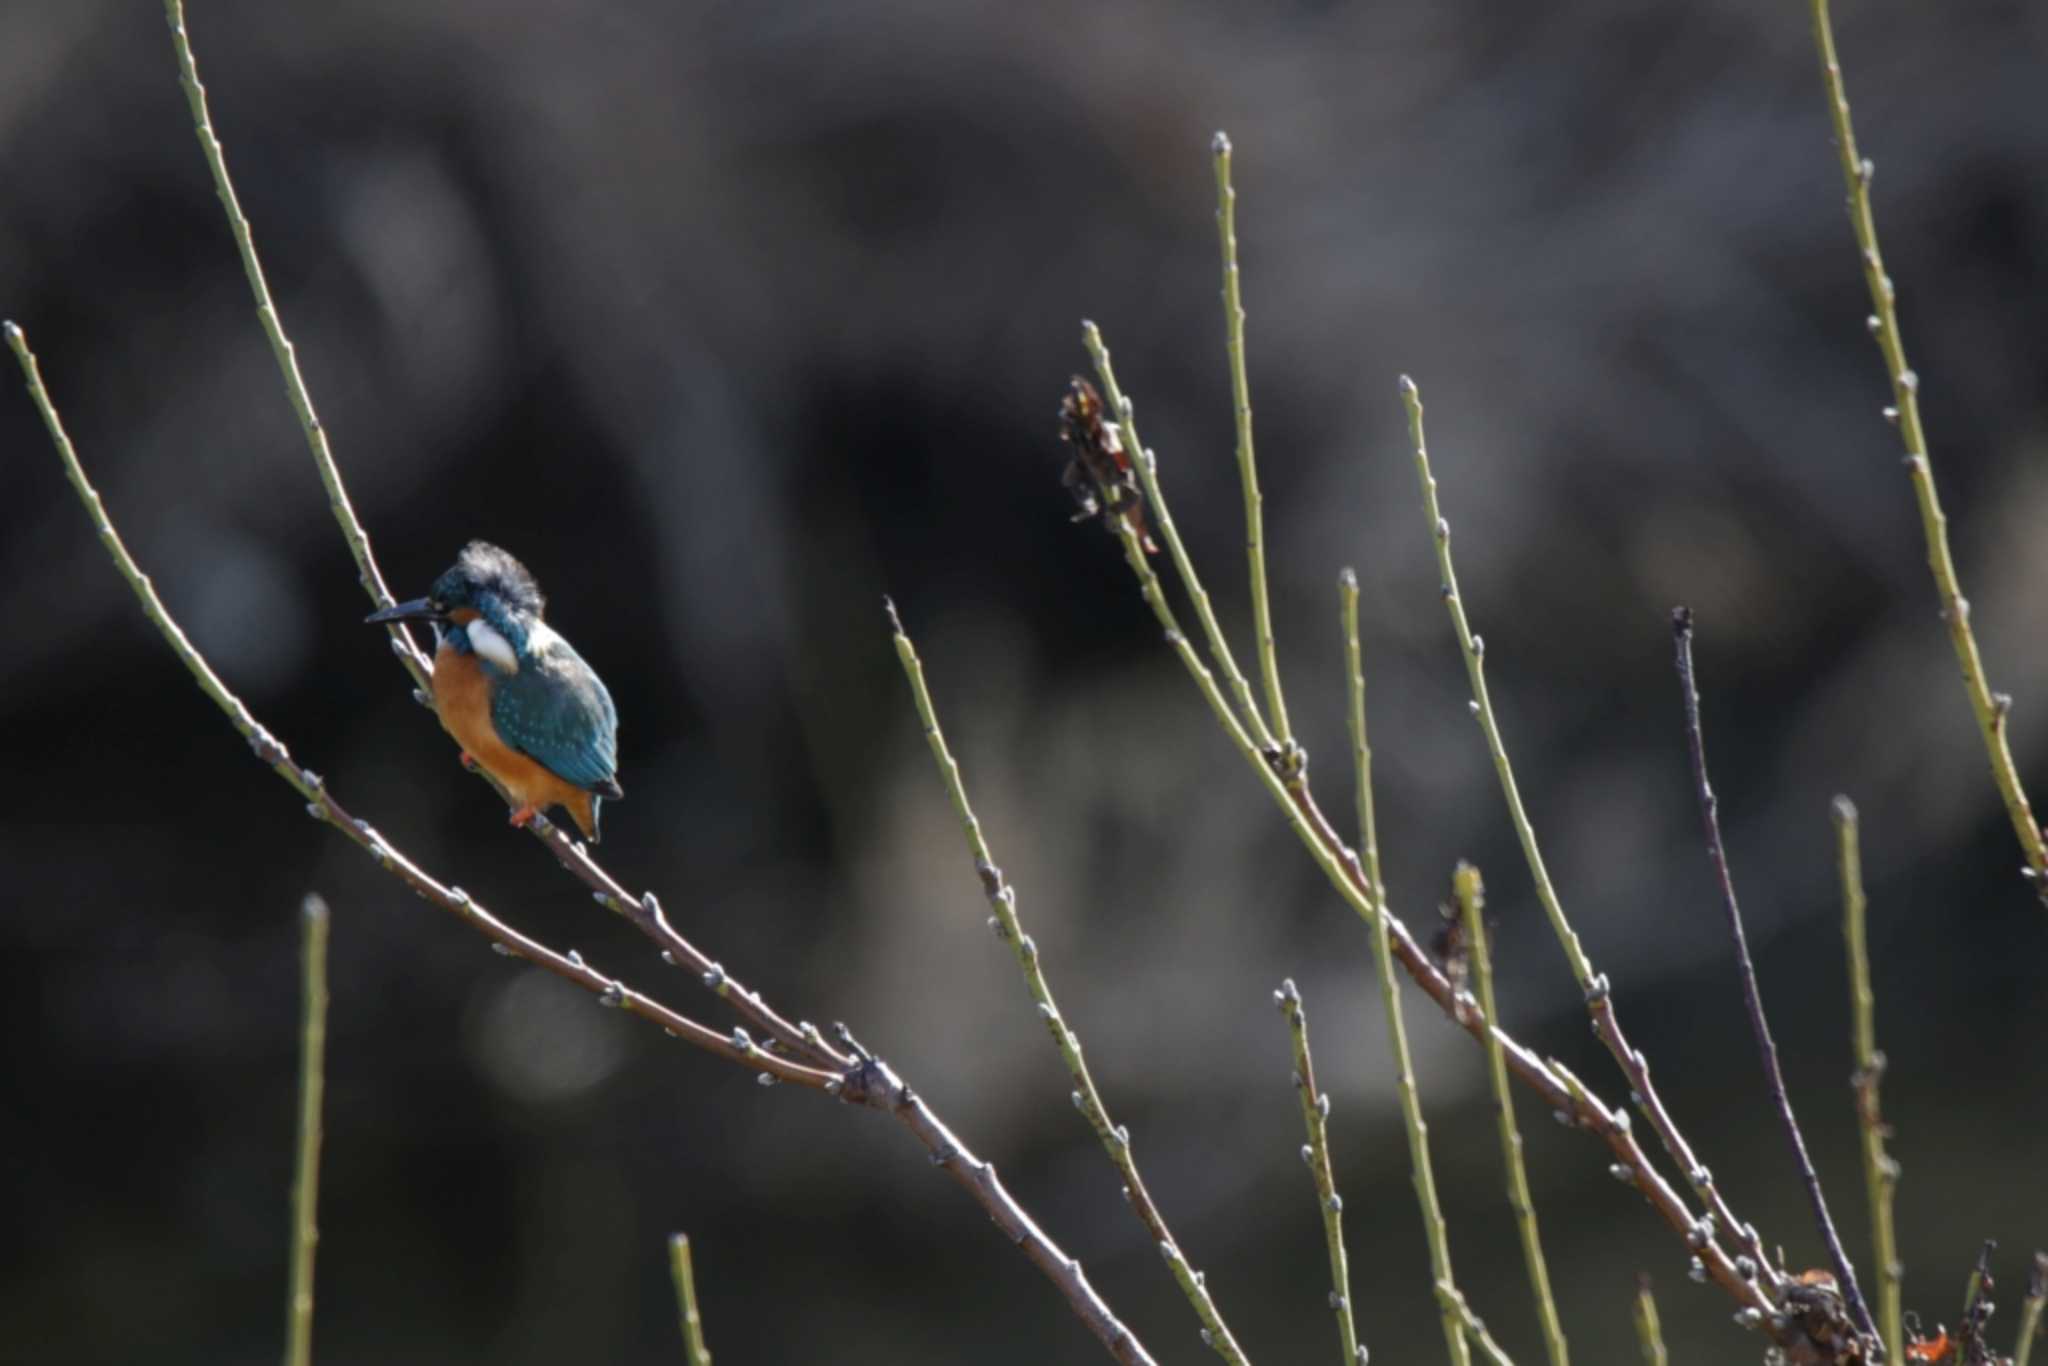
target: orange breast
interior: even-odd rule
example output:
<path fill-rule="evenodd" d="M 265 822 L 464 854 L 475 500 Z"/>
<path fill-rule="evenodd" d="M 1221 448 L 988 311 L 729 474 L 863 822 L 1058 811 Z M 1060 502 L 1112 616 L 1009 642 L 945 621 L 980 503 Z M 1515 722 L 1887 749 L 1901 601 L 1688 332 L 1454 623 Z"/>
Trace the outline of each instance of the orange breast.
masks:
<path fill-rule="evenodd" d="M 559 777 L 532 758 L 510 747 L 499 737 L 491 720 L 490 680 L 473 654 L 460 653 L 444 644 L 437 652 L 432 682 L 436 711 L 445 730 L 488 772 L 504 784 L 518 803 L 540 809 L 559 804 L 567 809 L 588 838 L 594 831 L 590 794 Z"/>

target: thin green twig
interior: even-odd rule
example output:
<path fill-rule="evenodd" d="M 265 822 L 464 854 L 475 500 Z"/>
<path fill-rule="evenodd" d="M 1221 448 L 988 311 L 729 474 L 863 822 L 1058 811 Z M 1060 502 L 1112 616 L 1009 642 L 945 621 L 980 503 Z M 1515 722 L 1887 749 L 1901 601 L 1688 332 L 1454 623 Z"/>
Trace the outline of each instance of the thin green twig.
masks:
<path fill-rule="evenodd" d="M 1436 481 L 1430 470 L 1423 424 L 1423 407 L 1415 381 L 1402 375 L 1400 383 L 1428 517 L 1434 537 L 1444 599 L 1462 651 L 1473 696 L 1471 707 L 1480 723 L 1540 901 L 1581 989 L 1589 992 L 1595 984 L 1594 968 L 1567 918 L 1543 860 L 1530 819 L 1522 800 L 1486 686 L 1483 638 L 1472 632 L 1458 587 L 1450 550 L 1450 525 L 1440 510 Z"/>
<path fill-rule="evenodd" d="M 1866 900 L 1862 878 L 1857 809 L 1845 795 L 1836 797 L 1833 808 L 1844 909 L 1844 931 L 1851 988 L 1853 1049 L 1856 1067 L 1852 1078 L 1861 1140 L 1879 1293 L 1879 1326 L 1889 1360 L 1899 1361 L 1904 1348 L 1902 1298 L 1903 1265 L 1898 1254 L 1894 1223 L 1894 1202 L 1900 1167 L 1885 1151 L 1884 1140 L 1889 1130 L 1882 1118 L 1879 1089 L 1886 1062 L 1875 1041 L 1874 1008 L 1866 935 Z"/>
<path fill-rule="evenodd" d="M 1397 1085 L 1407 1136 L 1413 1179 L 1430 1250 L 1434 1283 L 1450 1358 L 1459 1366 L 1470 1366 L 1464 1316 L 1468 1311 L 1457 1291 L 1451 1264 L 1447 1230 L 1438 1200 L 1421 1106 L 1406 1036 L 1399 992 L 1387 930 L 1387 915 L 1374 916 L 1373 946 L 1397 1076 Z M 1346 649 L 1350 733 L 1352 744 L 1362 846 L 1369 851 L 1370 883 L 1377 901 L 1382 894 L 1370 776 L 1371 762 L 1365 716 L 1365 688 L 1358 622 L 1358 587 L 1355 573 L 1347 569 L 1340 580 L 1341 612 Z"/>
<path fill-rule="evenodd" d="M 2013 1366 L 2028 1366 L 2039 1332 L 2045 1303 L 2048 1303 L 2048 1252 L 2036 1251 L 2031 1265 L 2028 1282 L 2019 1316 L 2019 1324 Z"/>
<path fill-rule="evenodd" d="M 314 1302 L 314 1266 L 318 1235 L 317 1217 L 326 1023 L 328 1003 L 327 956 L 330 916 L 325 901 L 311 893 L 303 901 L 302 1001 L 303 1008 L 299 1058 L 300 1100 L 292 1207 L 292 1248 L 288 1306 L 286 1366 L 310 1366 Z"/>
<path fill-rule="evenodd" d="M 915 646 L 905 631 L 893 603 L 885 603 L 894 644 L 930 748 L 964 832 L 978 876 L 993 913 L 992 928 L 1012 949 L 1026 986 L 1075 1086 L 1071 1097 L 1123 1179 L 1125 1196 L 1149 1233 L 1202 1324 L 1202 1338 L 1226 1361 L 1242 1366 L 1247 1360 L 1206 1288 L 1205 1275 L 1192 1267 L 1148 1192 L 1135 1160 L 1128 1128 L 1113 1123 L 1086 1062 L 1081 1042 L 1052 996 L 1036 941 L 1023 930 L 1016 910 L 1016 894 L 997 865 L 967 794 L 960 768 L 945 739 Z"/>
<path fill-rule="evenodd" d="M 1241 712 L 1241 723 L 1255 737 L 1258 752 L 1274 755 L 1282 753 L 1244 673 L 1240 669 L 1217 620 L 1211 600 L 1194 567 L 1161 492 L 1154 453 L 1144 447 L 1135 429 L 1134 406 L 1118 385 L 1108 349 L 1095 323 L 1083 322 L 1083 338 L 1119 426 L 1119 438 L 1141 479 L 1148 505 L 1148 514 L 1157 526 L 1201 624 L 1214 662 L 1227 680 Z"/>
<path fill-rule="evenodd" d="M 1993 691 L 1988 683 L 1949 545 L 1947 518 L 1941 507 L 1918 403 L 1919 379 L 1908 363 L 1897 314 L 1895 288 L 1885 268 L 1876 229 L 1870 191 L 1875 165 L 1858 151 L 1826 0 L 1810 0 L 1811 14 L 1847 196 L 1847 206 L 1873 310 L 1867 322 L 1883 356 L 1894 400 L 1885 415 L 1897 424 L 1920 515 L 1929 564 L 1945 622 L 1997 786 L 2027 860 L 2027 872 L 2044 899 L 2048 899 L 2048 841 L 2034 818 L 2009 747 L 2008 730 L 2011 697 Z"/>
<path fill-rule="evenodd" d="M 1239 468 L 1244 499 L 1250 584 L 1256 643 L 1272 731 L 1284 749 L 1294 744 L 1282 690 L 1270 613 L 1263 526 L 1263 498 L 1257 477 L 1245 349 L 1245 319 L 1237 251 L 1235 208 L 1236 196 L 1231 177 L 1232 146 L 1227 134 L 1218 131 L 1212 144 L 1218 199 L 1217 217 L 1222 261 L 1226 341 L 1232 386 Z"/>
<path fill-rule="evenodd" d="M 1551 1286 L 1523 1155 L 1523 1141 L 1516 1124 L 1504 1051 L 1495 1032 L 1488 1030 L 1489 1075 L 1496 1109 L 1511 1206 L 1517 1221 L 1527 1271 L 1544 1334 L 1546 1351 L 1551 1366 L 1565 1366 L 1569 1358 L 1566 1341 Z M 1484 888 L 1478 868 L 1461 862 L 1454 873 L 1453 888 L 1458 900 L 1482 1010 L 1489 1024 L 1498 1024 L 1490 946 L 1484 924 Z"/>
<path fill-rule="evenodd" d="M 213 127 L 205 88 L 200 79 L 186 25 L 183 0 L 165 0 L 165 10 L 195 131 L 236 244 L 261 322 L 327 493 L 330 505 L 358 569 L 359 584 L 377 607 L 389 606 L 394 601 L 377 565 L 368 538 L 354 512 L 332 456 L 324 426 L 316 414 L 309 391 L 300 372 L 294 346 L 285 333 L 254 244 L 249 222 L 243 213 L 225 162 L 223 147 Z M 392 624 L 391 635 L 417 686 L 427 688 L 432 667 L 401 622 Z"/>
<path fill-rule="evenodd" d="M 1443 598 L 1461 648 L 1473 696 L 1468 705 L 1481 727 L 1539 899 L 1585 997 L 1594 1029 L 1627 1077 L 1635 1103 L 1652 1125 L 1658 1138 L 1714 1219 L 1715 1226 L 1747 1249 L 1764 1290 L 1773 1294 L 1781 1288 L 1782 1274 L 1769 1260 L 1758 1231 L 1739 1219 L 1663 1102 L 1643 1053 L 1631 1047 L 1622 1031 L 1605 975 L 1597 974 L 1568 919 L 1542 857 L 1531 820 L 1522 801 L 1485 679 L 1483 638 L 1470 629 L 1450 550 L 1450 525 L 1442 513 L 1427 450 L 1419 389 L 1409 376 L 1400 379 L 1426 512 L 1436 549 Z"/>
<path fill-rule="evenodd" d="M 1633 1315 L 1637 1335 L 1645 1366 L 1667 1366 L 1668 1358 L 1661 1331 L 1661 1326 L 1649 1275 L 1645 1273 L 1638 1273 Z"/>
<path fill-rule="evenodd" d="M 1336 1189 L 1328 1134 L 1329 1096 L 1317 1086 L 1303 1000 L 1294 981 L 1288 978 L 1274 994 L 1275 1002 L 1289 1024 L 1294 1065 L 1293 1080 L 1300 1104 L 1307 1138 L 1301 1156 L 1311 1172 L 1321 1207 L 1332 1281 L 1329 1302 L 1336 1316 L 1346 1366 L 1362 1366 L 1368 1356 L 1358 1339 L 1351 1301 L 1348 1259 L 1342 1233 L 1342 1200 Z"/>
<path fill-rule="evenodd" d="M 1371 928 L 1384 918 L 1394 953 L 1406 972 L 1445 1015 L 1477 1038 L 1491 1028 L 1500 1034 L 1511 1072 L 1535 1090 L 1549 1109 L 1566 1114 L 1572 1125 L 1599 1139 L 1632 1174 L 1631 1181 L 1665 1225 L 1690 1242 L 1701 1226 L 1678 1192 L 1645 1159 L 1624 1115 L 1615 1113 L 1555 1060 L 1538 1057 L 1528 1047 L 1468 1012 L 1461 1014 L 1452 984 L 1394 912 L 1376 877 L 1377 850 L 1368 849 L 1366 862 L 1344 842 L 1315 801 L 1305 766 L 1290 765 L 1285 776 L 1249 735 L 1215 677 L 1180 628 L 1157 575 L 1127 518 L 1113 526 L 1130 568 L 1168 643 L 1236 748 L 1340 897 Z M 1709 1278 L 1739 1303 L 1763 1313 L 1776 1307 L 1766 1290 L 1744 1276 L 1710 1233 L 1695 1249 Z M 1647 1065 L 1640 1054 L 1630 1054 L 1609 1012 L 1595 1011 L 1595 1019 L 1616 1055 L 1634 1057 L 1623 1067 L 1632 1080 L 1648 1088 Z M 1708 1185 L 1717 1213 L 1726 1209 L 1703 1166 L 1679 1159 L 1697 1185 Z M 1666 1143 L 1683 1145 L 1682 1137 L 1659 1127 Z M 1101 347 L 1092 325 L 1084 325 L 1084 340 Z M 1761 1250 L 1761 1238 L 1751 1230 L 1748 1245 Z M 1646 1105 L 1655 1106 L 1654 1087 L 1644 1092 Z M 1774 1284 L 1775 1272 L 1766 1267 L 1761 1278 Z M 1155 485 L 1149 496 L 1155 504 L 1163 503 Z M 1731 1216 L 1721 1227 L 1738 1229 Z"/>
<path fill-rule="evenodd" d="M 683 1334 L 689 1366 L 711 1366 L 712 1357 L 704 1338 L 702 1320 L 695 1284 L 690 1240 L 686 1234 L 676 1233 L 669 1240 L 671 1270 L 677 1293 Z"/>

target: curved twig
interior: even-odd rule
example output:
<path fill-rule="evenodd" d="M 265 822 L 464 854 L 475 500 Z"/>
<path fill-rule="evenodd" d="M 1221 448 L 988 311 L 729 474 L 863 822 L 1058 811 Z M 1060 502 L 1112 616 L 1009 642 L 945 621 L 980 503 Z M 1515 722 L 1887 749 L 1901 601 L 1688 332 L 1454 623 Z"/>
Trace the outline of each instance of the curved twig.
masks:
<path fill-rule="evenodd" d="M 2012 698 L 1990 689 L 1949 545 L 1946 515 L 1940 504 L 1918 402 L 1919 378 L 1908 364 L 1895 305 L 1895 289 L 1883 263 L 1870 195 L 1875 163 L 1859 155 L 1826 0 L 1811 0 L 1811 15 L 1847 197 L 1847 207 L 1873 309 L 1868 326 L 1883 355 L 1894 400 L 1885 415 L 1898 426 L 1922 524 L 1929 565 L 1948 632 L 1994 778 L 2027 861 L 2026 874 L 2048 902 L 2048 841 L 2034 816 L 2011 753 L 2007 731 Z"/>

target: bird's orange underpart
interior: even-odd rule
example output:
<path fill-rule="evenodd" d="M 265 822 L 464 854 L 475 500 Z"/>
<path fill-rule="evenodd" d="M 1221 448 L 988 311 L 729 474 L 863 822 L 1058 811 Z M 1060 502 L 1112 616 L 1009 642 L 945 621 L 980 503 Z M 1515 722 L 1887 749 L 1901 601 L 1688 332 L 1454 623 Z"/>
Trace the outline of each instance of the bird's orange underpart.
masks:
<path fill-rule="evenodd" d="M 444 644 L 437 653 L 432 683 L 436 710 L 444 729 L 459 743 L 464 759 L 480 767 L 503 784 L 516 805 L 511 824 L 523 827 L 537 814 L 552 806 L 563 806 L 586 839 L 594 843 L 598 840 L 593 794 L 560 777 L 529 756 L 507 745 L 498 735 L 491 719 L 489 683 L 474 655 L 461 653 Z"/>

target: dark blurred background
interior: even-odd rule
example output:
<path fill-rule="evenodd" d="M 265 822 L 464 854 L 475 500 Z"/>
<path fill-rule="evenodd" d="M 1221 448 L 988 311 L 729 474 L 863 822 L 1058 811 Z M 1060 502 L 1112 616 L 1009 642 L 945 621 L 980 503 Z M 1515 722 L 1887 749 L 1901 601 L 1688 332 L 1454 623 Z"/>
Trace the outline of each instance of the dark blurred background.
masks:
<path fill-rule="evenodd" d="M 605 861 L 792 1016 L 853 1022 L 985 1154 L 1164 1361 L 1203 1360 L 1192 1320 L 1088 1133 L 985 909 L 883 629 L 885 591 L 913 629 L 981 815 L 1160 1204 L 1257 1360 L 1330 1359 L 1327 1279 L 1273 987 L 1300 978 L 1330 1091 L 1362 1332 L 1384 1362 L 1440 1352 L 1365 932 L 1323 884 L 1160 640 L 1111 541 L 1067 520 L 1054 413 L 1087 316 L 1103 324 L 1226 623 L 1249 642 L 1208 140 L 1232 132 L 1277 635 L 1325 807 L 1349 813 L 1334 576 L 1361 573 L 1383 848 L 1398 900 L 1424 922 L 1461 855 L 1488 872 L 1511 1027 L 1620 1098 L 1537 906 L 1465 698 L 1394 387 L 1418 376 L 1468 598 L 1521 779 L 1568 909 L 1717 1176 L 1796 1267 L 1823 1262 L 1746 1036 L 1685 765 L 1666 611 L 1695 607 L 1711 760 L 1790 1078 L 1851 1245 L 1865 1250 L 1829 797 L 1862 805 L 1910 1304 L 1952 1322 L 1978 1240 L 2000 1239 L 2009 1332 L 2025 1253 L 2048 1239 L 2045 916 L 2026 888 L 1935 607 L 1847 222 L 1804 7 L 1788 3 L 1296 6 L 374 3 L 314 7 L 206 0 L 190 17 L 218 125 L 298 355 L 394 590 L 414 595 L 477 535 L 525 557 L 622 710 L 624 803 L 608 810 Z M 1060 1299 L 891 1123 L 753 1080 L 498 957 L 313 822 L 232 736 L 146 625 L 74 503 L 27 400 L 9 383 L 0 417 L 0 1026 L 6 1033 L 0 1313 L 8 1359 L 236 1363 L 276 1358 L 284 1285 L 301 895 L 317 889 L 336 910 L 318 1347 L 325 1362 L 679 1360 L 662 1237 L 690 1230 L 720 1360 L 936 1363 L 1099 1359 Z M 715 1004 L 599 911 L 459 768 L 376 633 L 256 320 L 151 3 L 17 1 L 0 8 L 0 311 L 22 323 L 126 539 L 227 681 L 355 811 L 521 927 L 723 1025 Z M 2036 599 L 2047 565 L 2048 11 L 2036 4 L 1844 4 L 1840 36 L 1964 580 L 2023 774 L 2048 796 L 2048 658 Z M 1753 1361 L 1758 1350 L 1593 1145 L 1522 1105 L 1543 1229 L 1579 1360 L 1634 1361 L 1627 1296 L 1649 1269 L 1680 1358 Z M 1460 1279 L 1510 1351 L 1538 1351 L 1476 1052 L 1430 1011 L 1410 1009 Z"/>

